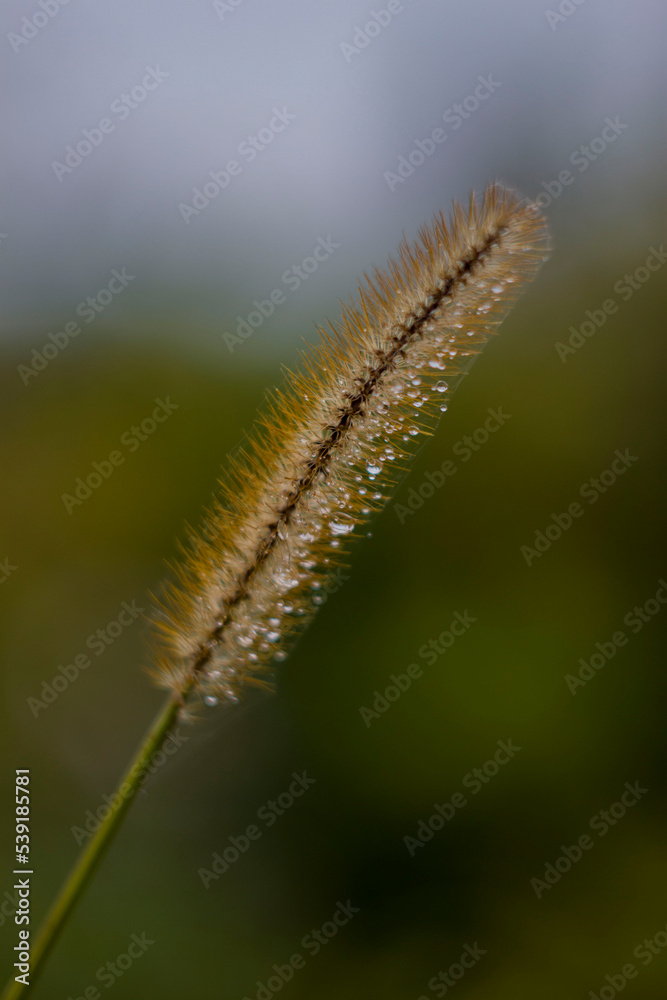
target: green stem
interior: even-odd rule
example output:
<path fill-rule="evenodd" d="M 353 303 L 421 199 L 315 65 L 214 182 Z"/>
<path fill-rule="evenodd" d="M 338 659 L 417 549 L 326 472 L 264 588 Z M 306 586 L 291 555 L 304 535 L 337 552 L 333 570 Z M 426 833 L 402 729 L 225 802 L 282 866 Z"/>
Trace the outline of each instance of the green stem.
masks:
<path fill-rule="evenodd" d="M 11 978 L 0 1000 L 15 1000 L 29 995 L 46 960 L 67 920 L 91 878 L 119 827 L 145 776 L 153 754 L 161 747 L 177 719 L 178 713 L 183 703 L 182 697 L 170 696 L 154 721 L 131 764 L 121 780 L 117 792 L 118 806 L 111 810 L 75 864 L 59 894 L 45 918 L 31 951 L 29 985 L 24 985 Z"/>

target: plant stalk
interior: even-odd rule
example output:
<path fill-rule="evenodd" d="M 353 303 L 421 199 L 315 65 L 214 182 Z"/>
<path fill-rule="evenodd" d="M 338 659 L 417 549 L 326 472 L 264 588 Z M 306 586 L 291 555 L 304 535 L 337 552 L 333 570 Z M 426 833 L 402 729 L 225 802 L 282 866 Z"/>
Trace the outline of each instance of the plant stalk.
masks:
<path fill-rule="evenodd" d="M 130 765 L 120 781 L 116 795 L 119 804 L 111 810 L 75 864 L 41 925 L 35 944 L 30 950 L 30 969 L 28 986 L 16 981 L 14 977 L 9 981 L 0 1000 L 15 1000 L 27 997 L 35 986 L 38 977 L 60 933 L 112 841 L 141 785 L 153 755 L 162 746 L 175 723 L 187 692 L 183 692 L 181 696 L 175 695 L 169 697 L 152 724 Z"/>

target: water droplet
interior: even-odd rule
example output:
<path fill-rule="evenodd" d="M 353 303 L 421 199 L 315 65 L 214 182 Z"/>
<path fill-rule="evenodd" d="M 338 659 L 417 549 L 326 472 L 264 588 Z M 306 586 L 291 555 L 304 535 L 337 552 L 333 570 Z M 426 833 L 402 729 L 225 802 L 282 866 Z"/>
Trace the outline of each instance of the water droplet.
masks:
<path fill-rule="evenodd" d="M 440 393 L 446 392 L 448 388 L 448 384 L 443 381 L 438 381 L 435 386 L 436 391 Z"/>
<path fill-rule="evenodd" d="M 206 695 L 203 700 L 206 705 L 211 707 L 218 706 L 219 700 L 216 696 L 210 695 Z"/>
<path fill-rule="evenodd" d="M 280 632 L 273 630 L 266 633 L 266 641 L 272 643 L 277 642 L 280 638 Z"/>
<path fill-rule="evenodd" d="M 369 462 L 366 467 L 367 471 L 370 475 L 374 476 L 382 471 L 381 466 Z"/>
<path fill-rule="evenodd" d="M 350 533 L 354 529 L 355 523 L 351 517 L 347 516 L 341 516 L 330 522 L 330 529 L 333 535 L 342 535 Z"/>
<path fill-rule="evenodd" d="M 274 655 L 274 660 L 280 662 L 285 661 L 287 657 L 287 653 L 283 650 L 278 650 Z"/>
<path fill-rule="evenodd" d="M 444 370 L 447 366 L 439 359 L 433 359 L 428 362 L 429 367 L 439 370 Z"/>

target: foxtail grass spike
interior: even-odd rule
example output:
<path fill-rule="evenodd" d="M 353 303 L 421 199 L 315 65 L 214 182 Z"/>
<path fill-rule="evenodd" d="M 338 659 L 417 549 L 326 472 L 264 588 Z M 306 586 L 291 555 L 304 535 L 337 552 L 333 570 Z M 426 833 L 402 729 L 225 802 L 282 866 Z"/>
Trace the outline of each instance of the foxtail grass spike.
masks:
<path fill-rule="evenodd" d="M 288 373 L 286 390 L 272 392 L 266 412 L 257 422 L 248 451 L 230 463 L 218 496 L 198 532 L 191 532 L 174 583 L 168 586 L 153 615 L 160 634 L 154 675 L 159 684 L 182 698 L 195 693 L 210 705 L 222 700 L 237 702 L 246 683 L 265 684 L 276 661 L 284 659 L 291 640 L 316 611 L 319 591 L 373 511 L 381 507 L 423 435 L 433 434 L 456 380 L 482 350 L 523 288 L 548 254 L 548 231 L 539 210 L 497 185 L 491 185 L 478 202 L 472 195 L 467 211 L 455 203 L 449 224 L 441 213 L 413 244 L 403 241 L 396 258 L 366 281 L 355 300 L 343 308 L 342 321 L 321 332 L 320 344 L 304 351 L 299 373 Z"/>

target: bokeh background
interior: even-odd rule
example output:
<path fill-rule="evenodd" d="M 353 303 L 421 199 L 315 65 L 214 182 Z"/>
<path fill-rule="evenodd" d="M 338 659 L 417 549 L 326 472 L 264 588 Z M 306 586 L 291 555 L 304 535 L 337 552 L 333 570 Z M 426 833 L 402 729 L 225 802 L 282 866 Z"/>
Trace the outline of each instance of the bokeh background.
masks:
<path fill-rule="evenodd" d="M 124 600 L 146 607 L 186 522 L 196 522 L 225 454 L 238 447 L 264 394 L 326 318 L 335 319 L 363 271 L 378 265 L 437 210 L 497 177 L 544 204 L 553 230 L 553 256 L 481 358 L 394 498 L 400 503 L 449 457 L 458 473 L 402 523 L 391 503 L 355 551 L 348 577 L 278 672 L 276 696 L 252 696 L 237 709 L 210 709 L 174 756 L 150 778 L 49 964 L 35 998 L 80 997 L 92 986 L 120 997 L 267 998 L 272 970 L 300 951 L 307 962 L 279 992 L 290 998 L 420 998 L 445 995 L 438 977 L 475 941 L 485 954 L 457 985 L 457 997 L 610 997 L 624 964 L 638 967 L 626 994 L 640 1000 L 665 996 L 667 949 L 643 965 L 634 948 L 666 931 L 664 606 L 653 604 L 636 635 L 622 620 L 654 597 L 667 573 L 663 542 L 665 443 L 665 269 L 639 273 L 632 296 L 619 288 L 665 240 L 666 12 L 662 1 L 450 0 L 394 3 L 382 31 L 358 34 L 386 2 L 72 2 L 41 19 L 39 5 L 7 0 L 2 9 L 5 142 L 0 250 L 5 284 L 0 370 L 2 673 L 0 881 L 2 972 L 9 975 L 16 932 L 11 916 L 14 767 L 32 774 L 33 929 L 79 851 L 72 831 L 104 803 L 162 699 L 146 675 L 146 627 L 131 625 L 52 704 L 34 714 L 29 701 L 86 647 L 87 637 L 116 618 Z M 425 846 L 410 855 L 404 840 L 509 738 L 522 750 Z M 167 396 L 179 408 L 71 513 L 62 498 Z M 576 499 L 584 515 L 529 567 L 520 550 Z M 413 661 L 424 675 L 369 727 L 359 712 Z M 243 169 L 206 208 L 186 222 L 179 207 L 234 157 Z M 255 822 L 263 836 L 206 889 L 198 872 Z M 595 846 L 540 898 L 531 882 L 586 832 Z M 417 657 L 420 647 L 448 627 L 458 610 L 477 622 L 431 667 Z M 574 695 L 565 681 L 620 629 L 630 640 Z M 269 829 L 256 814 L 305 770 L 316 782 Z M 300 942 L 348 899 L 359 911 L 316 956 Z M 225 336 L 276 288 L 286 300 L 233 352 Z M 449 137 L 400 185 L 384 177 L 439 125 Z M 590 820 L 619 799 L 628 781 L 648 790 L 604 836 L 591 832 Z M 155 943 L 112 986 L 95 975 L 143 932 Z M 500 406 L 511 418 L 465 463 L 455 446 Z M 123 268 L 134 279 L 88 324 L 75 311 Z M 115 128 L 69 173 L 52 166 L 107 116 Z M 561 357 L 556 349 L 609 298 L 619 307 L 579 349 Z M 617 448 L 637 458 L 593 505 L 579 491 L 610 466 Z M 340 245 L 296 290 L 282 276 L 310 254 L 320 237 Z M 237 147 L 267 126 L 277 107 L 295 118 L 248 163 Z M 78 317 L 83 331 L 34 375 L 23 370 L 50 339 Z M 490 75 L 499 87 L 456 128 L 442 117 Z M 167 75 L 126 113 L 109 110 L 141 83 L 150 67 Z M 624 126 L 602 152 L 598 141 L 608 117 Z M 568 168 L 572 184 L 553 183 Z"/>

